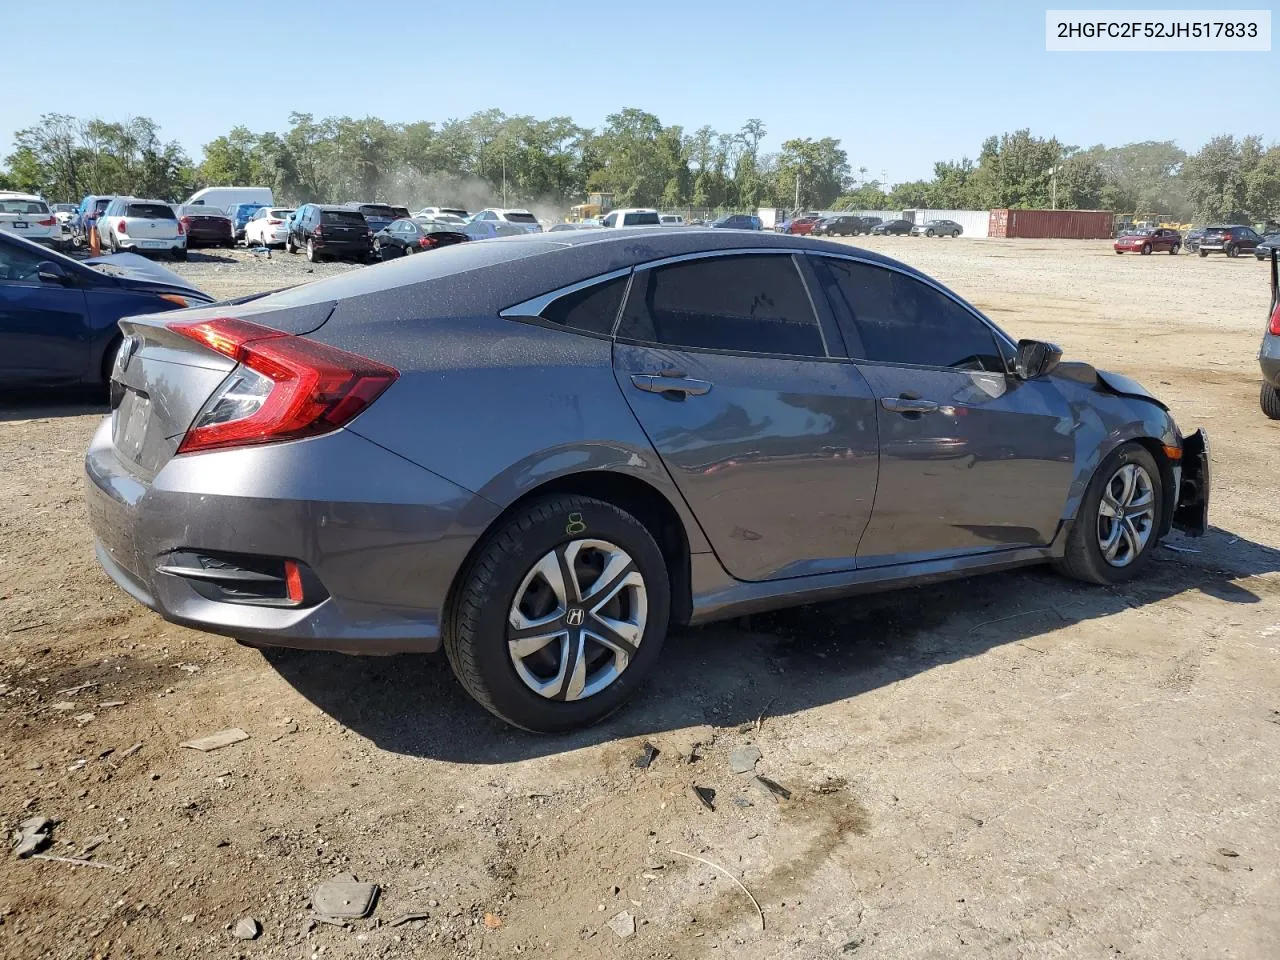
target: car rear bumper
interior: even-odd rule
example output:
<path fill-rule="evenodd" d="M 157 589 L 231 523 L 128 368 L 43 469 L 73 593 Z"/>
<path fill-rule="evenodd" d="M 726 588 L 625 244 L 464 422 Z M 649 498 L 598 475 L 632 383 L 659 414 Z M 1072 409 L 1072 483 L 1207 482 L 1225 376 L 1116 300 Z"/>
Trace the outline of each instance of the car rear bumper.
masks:
<path fill-rule="evenodd" d="M 373 249 L 372 241 L 344 241 L 324 240 L 317 238 L 312 238 L 314 247 L 317 252 L 330 256 L 359 256 L 371 254 Z"/>
<path fill-rule="evenodd" d="M 117 235 L 116 244 L 122 250 L 159 251 L 170 251 L 176 249 L 184 249 L 187 245 L 186 237 L 164 239 L 160 238 L 139 238 L 128 236 Z"/>
<path fill-rule="evenodd" d="M 498 513 L 494 505 L 346 430 L 303 441 L 174 457 L 150 480 L 136 474 L 116 452 L 108 417 L 94 435 L 86 459 L 86 494 L 97 556 L 104 570 L 122 589 L 169 621 L 254 644 L 368 654 L 436 651 L 441 642 L 441 616 L 449 587 L 475 539 Z M 237 602 L 203 580 L 166 571 L 195 564 L 173 560 L 194 555 L 294 561 L 307 573 L 309 597 L 302 606 Z"/>
<path fill-rule="evenodd" d="M 1182 439 L 1182 456 L 1177 473 L 1178 497 L 1173 514 L 1172 526 L 1192 536 L 1204 535 L 1209 529 L 1208 513 L 1211 481 L 1211 461 L 1208 437 L 1202 429 Z"/>
<path fill-rule="evenodd" d="M 1270 384 L 1280 390 L 1280 337 L 1267 335 L 1264 339 L 1259 356 L 1259 362 L 1263 378 Z"/>

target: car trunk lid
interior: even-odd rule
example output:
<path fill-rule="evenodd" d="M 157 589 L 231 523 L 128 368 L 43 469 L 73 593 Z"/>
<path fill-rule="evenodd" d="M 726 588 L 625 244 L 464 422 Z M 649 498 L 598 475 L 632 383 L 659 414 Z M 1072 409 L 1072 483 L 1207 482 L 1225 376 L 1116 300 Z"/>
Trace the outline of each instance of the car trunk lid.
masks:
<path fill-rule="evenodd" d="M 249 303 L 221 304 L 210 307 L 127 318 L 119 322 L 124 335 L 111 376 L 112 440 L 119 457 L 148 481 L 174 455 L 193 420 L 221 384 L 237 365 L 234 360 L 172 330 L 170 325 L 233 316 L 291 334 L 308 334 L 322 325 L 335 308 L 331 301 L 281 309 Z"/>
<path fill-rule="evenodd" d="M 128 205 L 122 218 L 126 227 L 122 232 L 117 226 L 117 231 L 132 238 L 141 239 L 173 240 L 179 236 L 177 218 L 172 209 L 163 204 L 150 204 L 141 203 Z"/>
<path fill-rule="evenodd" d="M 322 216 L 320 236 L 327 242 L 342 242 L 355 243 L 368 237 L 371 225 L 360 212 L 325 211 Z"/>

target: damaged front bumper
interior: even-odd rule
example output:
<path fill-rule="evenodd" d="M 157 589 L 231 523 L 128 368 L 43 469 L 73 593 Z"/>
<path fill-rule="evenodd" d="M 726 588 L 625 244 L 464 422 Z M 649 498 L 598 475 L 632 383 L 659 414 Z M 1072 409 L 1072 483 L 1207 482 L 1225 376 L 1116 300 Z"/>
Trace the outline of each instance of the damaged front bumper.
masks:
<path fill-rule="evenodd" d="M 1201 536 L 1208 532 L 1208 511 L 1211 476 L 1209 443 L 1205 432 L 1201 429 L 1182 439 L 1182 456 L 1179 466 L 1174 470 L 1177 495 L 1171 526 L 1191 536 Z"/>

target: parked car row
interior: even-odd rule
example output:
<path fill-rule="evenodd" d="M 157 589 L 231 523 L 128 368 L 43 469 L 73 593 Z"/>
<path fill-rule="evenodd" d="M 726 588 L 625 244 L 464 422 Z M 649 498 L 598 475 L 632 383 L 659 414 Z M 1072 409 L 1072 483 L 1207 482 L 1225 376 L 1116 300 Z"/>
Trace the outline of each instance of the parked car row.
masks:
<path fill-rule="evenodd" d="M 1271 249 L 1280 244 L 1280 233 L 1260 234 L 1252 228 L 1244 225 L 1219 225 L 1200 228 L 1188 232 L 1185 237 L 1177 230 L 1171 228 L 1131 229 L 1122 231 L 1113 242 L 1113 248 L 1117 254 L 1136 252 L 1142 255 L 1163 252 L 1176 255 L 1183 249 L 1205 258 L 1211 253 L 1222 253 L 1232 258 L 1251 251 L 1259 261 L 1269 259 Z"/>

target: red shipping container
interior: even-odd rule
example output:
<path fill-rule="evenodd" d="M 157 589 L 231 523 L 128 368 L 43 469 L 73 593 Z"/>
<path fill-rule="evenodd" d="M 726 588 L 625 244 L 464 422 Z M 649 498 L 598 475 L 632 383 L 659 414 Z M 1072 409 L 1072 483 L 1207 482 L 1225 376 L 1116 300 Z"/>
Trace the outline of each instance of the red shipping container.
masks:
<path fill-rule="evenodd" d="M 1001 208 L 990 211 L 989 236 L 995 238 L 1107 239 L 1113 236 L 1114 214 L 1108 211 L 1066 210 L 1040 210 Z"/>

